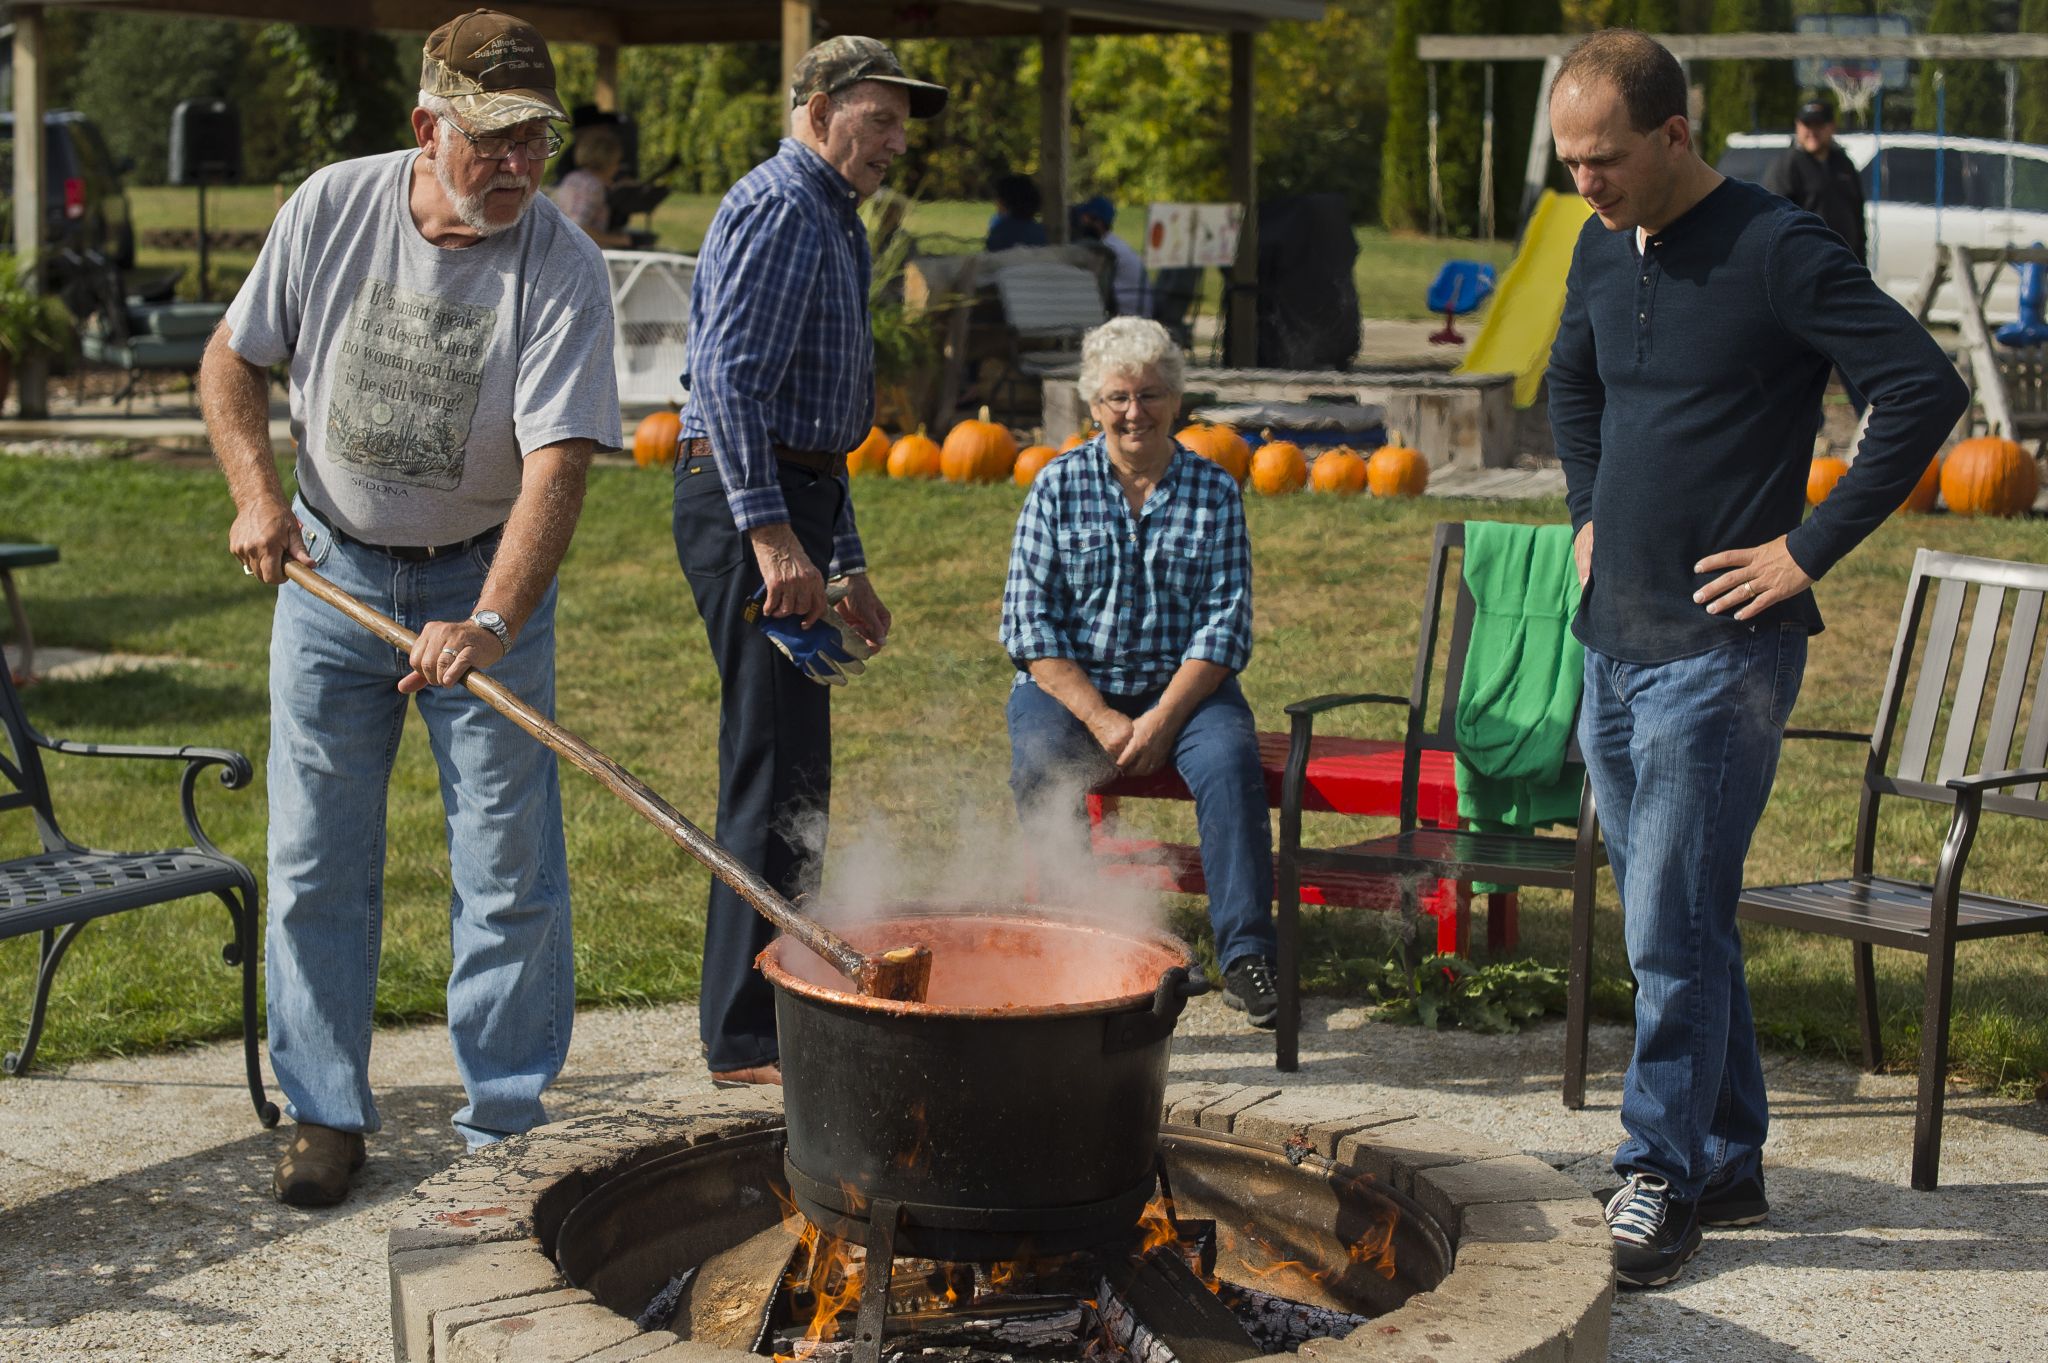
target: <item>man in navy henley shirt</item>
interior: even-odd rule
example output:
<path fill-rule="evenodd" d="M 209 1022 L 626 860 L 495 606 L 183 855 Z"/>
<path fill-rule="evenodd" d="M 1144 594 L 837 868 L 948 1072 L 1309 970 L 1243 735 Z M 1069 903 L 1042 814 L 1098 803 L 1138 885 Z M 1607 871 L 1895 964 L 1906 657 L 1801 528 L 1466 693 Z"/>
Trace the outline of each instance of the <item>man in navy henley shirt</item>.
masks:
<path fill-rule="evenodd" d="M 1671 1281 L 1700 1245 L 1700 1225 L 1754 1224 L 1767 1214 L 1761 1167 L 1767 1104 L 1735 920 L 1745 855 L 1772 786 L 1781 738 L 1803 675 L 1808 637 L 1823 627 L 1810 586 L 1899 507 L 1967 406 L 1968 392 L 1941 350 L 1820 220 L 1753 184 L 1723 178 L 1700 159 L 1686 116 L 1686 84 L 1675 58 L 1643 34 L 1612 29 L 1589 37 L 1568 54 L 1553 85 L 1549 110 L 1558 153 L 1593 212 L 1578 241 L 1548 375 L 1550 416 L 1567 486 L 1584 595 L 1573 630 L 1587 648 L 1580 739 L 1623 903 L 1629 961 L 1638 981 L 1635 1046 L 1624 1088 L 1616 1169 L 1627 1181 L 1606 1207 L 1622 1284 L 1648 1287 Z M 1819 403 L 1832 366 L 1838 366 L 1871 401 L 1870 423 L 1852 469 L 1803 524 L 1804 491 Z"/>

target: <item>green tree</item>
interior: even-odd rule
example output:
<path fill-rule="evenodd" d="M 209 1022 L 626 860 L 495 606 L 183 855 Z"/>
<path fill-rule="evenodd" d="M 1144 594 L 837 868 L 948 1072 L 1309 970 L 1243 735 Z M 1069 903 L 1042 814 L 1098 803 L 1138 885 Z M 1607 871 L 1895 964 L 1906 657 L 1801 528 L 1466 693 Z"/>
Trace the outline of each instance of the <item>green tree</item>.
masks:
<path fill-rule="evenodd" d="M 1791 63 L 1781 60 L 1708 62 L 1702 153 L 1710 163 L 1718 158 L 1730 133 L 1755 129 L 1789 127 L 1800 101 Z M 1715 0 L 1710 29 L 1714 33 L 1783 32 L 1793 28 L 1790 0 Z"/>
<path fill-rule="evenodd" d="M 283 178 L 300 179 L 326 164 L 413 144 L 408 118 L 417 89 L 393 39 L 383 34 L 304 25 L 274 24 L 264 28 L 259 39 L 264 54 L 283 78 L 282 121 L 295 132 L 299 163 L 281 169 Z"/>
<path fill-rule="evenodd" d="M 1383 224 L 1392 229 L 1421 230 L 1429 223 L 1427 73 L 1415 49 L 1419 34 L 1440 31 L 1446 16 L 1445 0 L 1394 0 L 1390 38 L 1386 51 L 1387 122 L 1382 159 L 1380 214 Z"/>
<path fill-rule="evenodd" d="M 116 159 L 132 158 L 129 182 L 146 185 L 161 184 L 167 179 L 170 114 L 175 105 L 188 98 L 237 98 L 248 44 L 245 28 L 234 23 L 107 14 L 90 30 L 69 95 L 99 125 Z"/>
<path fill-rule="evenodd" d="M 1654 34 L 1685 31 L 1681 26 L 1680 6 L 1676 0 L 1615 0 L 1609 5 L 1605 23 L 1610 26 L 1633 28 L 1645 33 Z"/>
<path fill-rule="evenodd" d="M 2019 139 L 2031 142 L 2048 141 L 2048 61 L 2022 62 L 2017 121 Z M 2024 0 L 2019 15 L 2019 30 L 2028 33 L 2048 33 L 2048 0 Z"/>
<path fill-rule="evenodd" d="M 1313 24 L 1277 23 L 1259 39 L 1256 125 L 1261 196 L 1324 192 L 1344 193 L 1354 222 L 1377 218 L 1387 117 L 1385 56 L 1392 5 L 1385 0 L 1347 0 L 1331 6 L 1326 18 Z"/>
<path fill-rule="evenodd" d="M 2003 69 L 1997 62 L 1975 60 L 1947 63 L 1921 62 L 1916 76 L 1914 126 L 1930 130 L 1936 126 L 1938 111 L 1935 76 L 1940 72 L 1945 88 L 1945 130 L 1948 135 L 2002 138 L 2005 134 L 2005 97 Z M 1996 28 L 1991 0 L 1936 0 L 1926 23 L 1927 32 L 1957 34 L 1994 32 Z"/>
<path fill-rule="evenodd" d="M 905 40 L 894 46 L 906 70 L 947 86 L 952 93 L 944 118 L 931 123 L 913 123 L 904 171 L 894 178 L 899 187 L 919 198 L 988 199 L 993 180 L 1007 173 L 1034 173 L 1037 167 L 1039 51 L 1036 41 L 1018 39 Z"/>

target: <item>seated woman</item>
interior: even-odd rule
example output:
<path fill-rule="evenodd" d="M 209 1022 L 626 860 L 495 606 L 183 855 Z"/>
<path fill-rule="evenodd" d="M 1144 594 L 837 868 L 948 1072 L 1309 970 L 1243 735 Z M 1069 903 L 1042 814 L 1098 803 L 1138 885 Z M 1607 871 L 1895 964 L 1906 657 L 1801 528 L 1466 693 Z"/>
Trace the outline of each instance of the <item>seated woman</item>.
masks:
<path fill-rule="evenodd" d="M 606 123 L 586 125 L 575 133 L 574 151 L 576 166 L 548 194 L 567 217 L 585 231 L 601 248 L 625 248 L 631 243 L 629 233 L 610 230 L 609 190 L 622 168 L 625 147 L 617 129 Z"/>
<path fill-rule="evenodd" d="M 1227 471 L 1181 446 L 1170 434 L 1183 389 L 1182 353 L 1157 321 L 1117 317 L 1087 334 L 1082 345 L 1080 385 L 1102 430 L 1094 439 L 1047 464 L 1033 482 L 1018 521 L 1002 606 L 1002 643 L 1020 671 L 1007 702 L 1013 793 L 1032 844 L 1049 851 L 1045 865 L 1082 858 L 1081 796 L 1114 772 L 1145 775 L 1171 762 L 1193 792 L 1217 958 L 1224 967 L 1226 1003 L 1246 1010 L 1253 1025 L 1270 1028 L 1277 1018 L 1271 836 L 1254 720 L 1236 679 L 1251 655 L 1251 558 L 1240 493 Z"/>

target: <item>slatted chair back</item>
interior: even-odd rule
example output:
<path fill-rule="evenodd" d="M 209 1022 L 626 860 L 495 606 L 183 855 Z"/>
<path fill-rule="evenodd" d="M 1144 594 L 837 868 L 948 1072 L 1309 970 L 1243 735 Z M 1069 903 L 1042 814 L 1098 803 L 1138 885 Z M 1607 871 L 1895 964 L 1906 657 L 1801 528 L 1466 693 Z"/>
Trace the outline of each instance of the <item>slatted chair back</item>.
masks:
<path fill-rule="evenodd" d="M 0 666 L 0 813 L 23 808 L 31 810 L 43 851 L 50 851 L 67 845 L 55 819 L 39 750 L 18 694 L 6 668 Z"/>
<path fill-rule="evenodd" d="M 1891 796 L 1953 806 L 1957 793 L 1944 783 L 1958 776 L 2048 766 L 2048 623 L 2042 619 L 2048 591 L 2048 565 L 2017 563 L 1922 550 L 1917 553 L 1871 741 L 1855 838 L 1854 870 L 1859 875 L 1872 873 L 1880 799 Z M 2048 790 L 2029 784 L 1984 793 L 1984 810 L 2048 820 Z"/>
<path fill-rule="evenodd" d="M 1097 279 L 1077 265 L 1046 261 L 1021 263 L 1003 268 L 995 278 L 1006 322 L 1017 336 L 1030 338 L 1077 339 L 1088 330 L 1106 321 L 1108 316 Z"/>

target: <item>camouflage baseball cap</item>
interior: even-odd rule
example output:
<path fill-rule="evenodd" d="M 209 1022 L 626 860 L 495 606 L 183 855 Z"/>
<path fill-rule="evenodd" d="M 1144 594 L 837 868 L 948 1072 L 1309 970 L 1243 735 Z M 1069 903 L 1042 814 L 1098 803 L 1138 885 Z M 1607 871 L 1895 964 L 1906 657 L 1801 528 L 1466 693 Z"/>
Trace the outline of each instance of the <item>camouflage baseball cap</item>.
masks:
<path fill-rule="evenodd" d="M 839 35 L 811 48 L 798 62 L 792 75 L 791 108 L 799 107 L 817 93 L 835 94 L 860 82 L 870 80 L 901 86 L 909 94 L 911 118 L 928 119 L 940 113 L 947 103 L 948 91 L 944 86 L 908 78 L 891 50 L 878 40 L 865 36 Z"/>
<path fill-rule="evenodd" d="M 427 93 L 446 97 L 475 130 L 503 128 L 538 119 L 567 120 L 555 90 L 555 71 L 545 42 L 533 27 L 509 14 L 479 8 L 449 21 L 429 34 L 424 47 L 420 88 Z"/>

